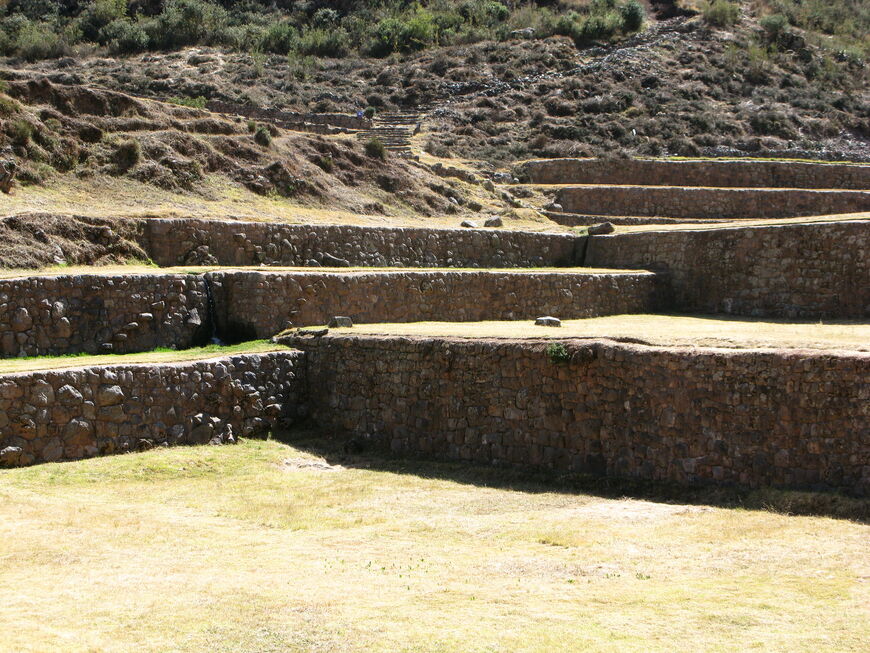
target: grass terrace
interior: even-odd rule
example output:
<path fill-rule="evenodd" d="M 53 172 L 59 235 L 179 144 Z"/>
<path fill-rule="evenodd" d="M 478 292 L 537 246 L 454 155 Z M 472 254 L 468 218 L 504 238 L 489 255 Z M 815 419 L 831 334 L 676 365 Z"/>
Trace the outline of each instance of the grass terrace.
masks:
<path fill-rule="evenodd" d="M 478 338 L 530 338 L 553 339 L 580 338 L 607 338 L 657 346 L 686 346 L 736 348 L 798 348 L 870 351 L 870 323 L 854 321 L 793 321 L 739 317 L 642 314 L 625 314 L 574 320 L 564 320 L 559 328 L 535 326 L 533 321 L 490 321 L 469 323 L 449 322 L 427 322 L 384 324 L 364 324 L 329 330 L 337 334 Z"/>
<path fill-rule="evenodd" d="M 0 644 L 5 651 L 361 651 L 470 652 L 645 651 L 758 649 L 819 653 L 863 650 L 870 636 L 870 528 L 866 523 L 823 517 L 801 517 L 749 506 L 799 504 L 806 495 L 768 491 L 743 496 L 735 503 L 641 500 L 584 493 L 481 467 L 342 456 L 311 442 L 248 441 L 233 447 L 186 447 L 5 471 L 0 486 L 0 622 L 11 624 Z"/>
<path fill-rule="evenodd" d="M 210 359 L 239 354 L 261 353 L 281 350 L 287 348 L 265 340 L 258 340 L 227 346 L 214 344 L 206 346 L 179 350 L 160 348 L 151 351 L 127 354 L 103 354 L 99 355 L 77 354 L 58 356 L 42 356 L 0 359 L 0 374 L 4 374 L 120 364 L 160 364 Z"/>

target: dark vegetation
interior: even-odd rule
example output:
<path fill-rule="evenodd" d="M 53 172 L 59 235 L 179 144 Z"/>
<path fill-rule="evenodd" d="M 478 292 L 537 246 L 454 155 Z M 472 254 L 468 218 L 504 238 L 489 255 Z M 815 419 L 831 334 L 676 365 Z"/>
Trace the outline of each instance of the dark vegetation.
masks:
<path fill-rule="evenodd" d="M 611 38 L 638 30 L 643 21 L 644 11 L 638 0 L 592 0 L 588 2 L 528 2 L 485 0 L 432 0 L 417 2 L 402 0 L 337 1 L 333 2 L 276 0 L 91 0 L 0 0 L 6 14 L 0 25 L 0 52 L 32 60 L 63 56 L 83 44 L 103 47 L 115 54 L 177 49 L 196 45 L 221 46 L 237 51 L 320 57 L 344 57 L 351 53 L 380 57 L 396 52 L 412 52 L 435 46 L 507 38 L 512 30 L 534 26 L 536 38 L 565 33 L 580 43 Z"/>
<path fill-rule="evenodd" d="M 60 84 L 84 84 L 163 99 L 195 109 L 212 100 L 292 111 L 346 113 L 416 109 L 426 112 L 424 148 L 436 156 L 462 156 L 499 164 L 530 157 L 573 156 L 696 156 L 741 155 L 864 160 L 870 158 L 870 97 L 867 64 L 870 4 L 863 0 L 710 0 L 660 0 L 646 19 L 640 5 L 622 0 L 581 0 L 558 2 L 313 2 L 204 2 L 200 0 L 60 2 L 55 17 L 29 18 L 27 7 L 38 0 L 8 0 L 4 22 L 57 23 L 57 35 L 77 24 L 82 37 L 66 44 L 78 55 L 32 63 L 9 59 L 8 80 L 45 76 Z M 118 57 L 104 56 L 115 47 L 95 29 L 81 27 L 103 5 L 127 9 L 117 20 L 144 29 L 158 20 L 165 43 L 148 41 L 143 47 L 158 50 Z M 2 127 L 11 143 L 34 142 L 29 127 L 13 116 Z M 275 135 L 252 123 L 250 129 L 261 158 Z M 13 28 L 8 30 L 6 51 L 23 55 Z M 9 100 L 0 97 L 0 114 L 14 112 Z M 511 31 L 533 27 L 533 38 Z M 316 168 L 325 173 L 329 164 L 316 158 Z M 341 47 L 322 45 L 337 38 Z M 197 32 L 194 24 L 212 26 Z M 227 34 L 246 35 L 234 41 Z"/>

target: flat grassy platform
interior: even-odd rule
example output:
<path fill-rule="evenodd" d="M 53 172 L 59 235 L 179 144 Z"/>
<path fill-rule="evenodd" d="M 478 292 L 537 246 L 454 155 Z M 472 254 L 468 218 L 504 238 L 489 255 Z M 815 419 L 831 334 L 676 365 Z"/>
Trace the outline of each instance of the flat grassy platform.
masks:
<path fill-rule="evenodd" d="M 731 651 L 744 649 L 817 653 L 865 650 L 870 637 L 870 526 L 850 520 L 637 499 L 610 499 L 522 481 L 488 468 L 368 458 L 317 457 L 306 443 L 296 448 L 273 441 L 244 441 L 237 446 L 160 449 L 143 453 L 0 472 L 0 623 L 11 624 L 0 641 L 2 651 L 327 651 L 420 652 Z M 799 494 L 770 493 L 751 496 L 752 504 L 798 500 Z"/>
<path fill-rule="evenodd" d="M 361 324 L 351 328 L 333 329 L 334 333 L 485 338 L 611 338 L 659 346 L 684 346 L 742 348 L 801 348 L 870 351 L 870 324 L 850 321 L 814 322 L 710 316 L 628 314 L 564 321 L 559 328 L 535 326 L 532 321 L 494 321 L 466 323 L 448 322 L 422 322 L 398 324 Z"/>
<path fill-rule="evenodd" d="M 583 267 L 487 268 L 435 267 L 373 267 L 357 266 L 353 267 L 277 266 L 189 266 L 163 267 L 135 263 L 130 265 L 80 266 L 55 266 L 39 269 L 0 269 L 0 279 L 7 279 L 40 276 L 56 277 L 60 276 L 93 275 L 109 276 L 116 275 L 203 274 L 209 272 L 224 272 L 243 271 L 265 273 L 307 273 L 354 274 L 429 272 L 460 272 L 491 273 L 503 275 L 516 274 L 554 273 L 581 275 L 608 274 L 643 274 L 645 270 Z"/>
<path fill-rule="evenodd" d="M 125 354 L 106 354 L 102 355 L 76 354 L 61 356 L 46 356 L 0 359 L 0 374 L 5 374 L 60 369 L 121 364 L 154 363 L 168 363 L 208 359 L 244 353 L 261 353 L 286 349 L 287 348 L 265 340 L 259 340 L 229 346 L 211 345 L 182 350 L 160 349 L 144 352 Z"/>

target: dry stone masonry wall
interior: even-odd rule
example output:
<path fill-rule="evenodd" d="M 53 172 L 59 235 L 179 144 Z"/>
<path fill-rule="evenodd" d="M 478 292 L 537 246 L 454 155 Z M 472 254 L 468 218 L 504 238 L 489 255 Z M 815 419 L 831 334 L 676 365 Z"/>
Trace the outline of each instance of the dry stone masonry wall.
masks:
<path fill-rule="evenodd" d="M 285 273 L 257 272 L 218 272 L 208 274 L 215 300 L 218 333 L 227 335 L 233 340 L 269 337 L 291 325 L 302 326 L 326 324 L 333 315 L 345 315 L 360 323 L 428 321 L 530 320 L 540 315 L 551 314 L 567 319 L 624 313 L 652 312 L 657 306 L 658 292 L 655 275 L 645 272 L 634 274 L 578 274 L 566 272 L 514 272 L 508 273 L 465 271 L 334 273 Z"/>
<path fill-rule="evenodd" d="M 568 362 L 555 363 L 542 343 L 372 337 L 287 338 L 286 342 L 306 350 L 311 415 L 324 427 L 372 437 L 389 445 L 393 451 L 449 459 L 538 467 L 544 469 L 685 482 L 736 483 L 749 486 L 836 488 L 866 496 L 870 487 L 870 353 L 657 348 L 600 341 L 567 341 L 561 344 Z"/>
<path fill-rule="evenodd" d="M 574 263 L 576 238 L 569 234 L 459 229 L 392 228 L 214 221 L 183 219 L 151 219 L 142 221 L 140 243 L 154 261 L 161 266 L 188 264 L 306 266 L 310 265 L 337 266 L 460 267 L 536 267 L 570 265 Z"/>
<path fill-rule="evenodd" d="M 167 274 L 139 275 L 95 275 L 31 277 L 0 280 L 0 357 L 51 355 L 74 353 L 126 353 L 162 347 L 190 347 L 202 338 L 207 309 L 206 287 L 202 276 Z"/>
<path fill-rule="evenodd" d="M 299 352 L 285 352 L 239 355 L 228 358 L 167 364 L 119 365 L 5 375 L 0 376 L 0 466 L 14 466 L 124 452 L 160 445 L 222 443 L 234 441 L 238 437 L 264 433 L 283 421 L 295 419 L 303 410 L 300 393 L 302 378 Z"/>
<path fill-rule="evenodd" d="M 870 165 L 821 164 L 773 161 L 682 161 L 648 160 L 553 159 L 527 162 L 521 166 L 522 176 L 537 184 L 572 184 L 662 186 L 694 186 L 748 188 L 808 188 L 870 190 Z"/>
<path fill-rule="evenodd" d="M 870 191 L 836 190 L 831 191 L 796 189 L 662 187 L 627 186 L 573 186 L 560 189 L 555 199 L 565 212 L 597 215 L 630 216 L 657 216 L 692 219 L 750 219 L 777 218 L 850 213 L 870 211 Z"/>
<path fill-rule="evenodd" d="M 591 237 L 587 246 L 585 263 L 592 266 L 651 269 L 668 275 L 674 307 L 679 311 L 796 318 L 865 318 L 870 316 L 870 223 L 862 220 L 826 223 L 781 225 L 770 227 L 640 232 Z"/>

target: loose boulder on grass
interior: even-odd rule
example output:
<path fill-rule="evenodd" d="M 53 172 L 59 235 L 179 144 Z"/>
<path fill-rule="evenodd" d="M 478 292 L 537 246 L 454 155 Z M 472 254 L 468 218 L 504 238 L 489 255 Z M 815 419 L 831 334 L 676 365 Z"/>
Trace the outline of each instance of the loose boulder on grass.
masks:
<path fill-rule="evenodd" d="M 544 316 L 538 317 L 535 321 L 535 325 L 540 326 L 557 327 L 561 327 L 561 320 L 557 318 L 550 316 Z"/>

